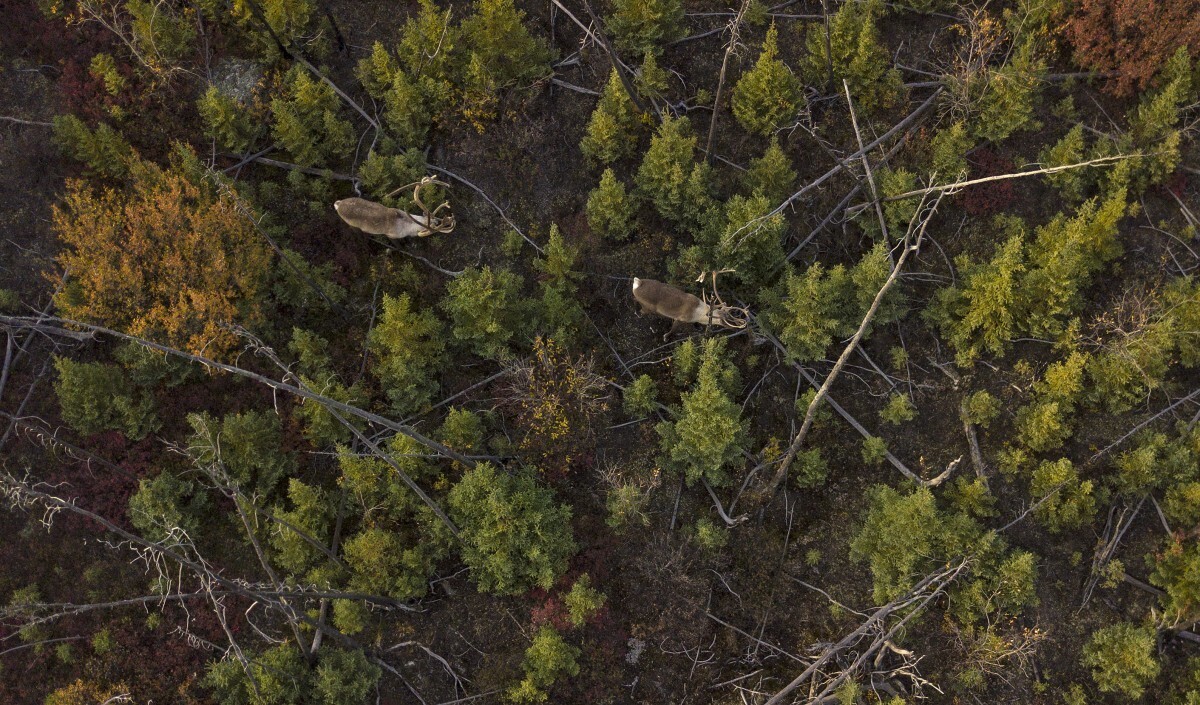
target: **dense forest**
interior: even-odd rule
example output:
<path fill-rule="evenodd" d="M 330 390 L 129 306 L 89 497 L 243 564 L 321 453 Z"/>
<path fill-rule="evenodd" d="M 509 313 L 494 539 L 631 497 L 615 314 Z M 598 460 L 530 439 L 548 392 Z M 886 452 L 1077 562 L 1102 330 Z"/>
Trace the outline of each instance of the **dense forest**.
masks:
<path fill-rule="evenodd" d="M 476 703 L 1200 704 L 1200 148 L 1200 0 L 741 0 L 738 6 L 699 0 L 0 0 L 0 580 L 0 703 L 58 705 Z"/>

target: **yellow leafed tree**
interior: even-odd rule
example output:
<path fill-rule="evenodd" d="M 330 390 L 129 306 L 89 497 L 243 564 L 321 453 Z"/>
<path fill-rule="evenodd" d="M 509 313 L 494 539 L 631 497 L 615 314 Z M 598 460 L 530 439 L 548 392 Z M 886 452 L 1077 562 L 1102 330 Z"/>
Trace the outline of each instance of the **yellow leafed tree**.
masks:
<path fill-rule="evenodd" d="M 53 223 L 64 247 L 58 256 L 59 263 L 69 271 L 68 282 L 55 301 L 66 317 L 95 322 L 196 353 L 219 358 L 236 345 L 236 338 L 226 325 L 233 322 L 252 326 L 261 316 L 257 299 L 270 265 L 270 252 L 232 193 L 199 178 L 190 178 L 186 169 L 178 165 L 163 169 L 145 162 L 135 165 L 124 190 L 94 189 L 82 181 L 69 181 L 63 201 L 54 208 Z"/>

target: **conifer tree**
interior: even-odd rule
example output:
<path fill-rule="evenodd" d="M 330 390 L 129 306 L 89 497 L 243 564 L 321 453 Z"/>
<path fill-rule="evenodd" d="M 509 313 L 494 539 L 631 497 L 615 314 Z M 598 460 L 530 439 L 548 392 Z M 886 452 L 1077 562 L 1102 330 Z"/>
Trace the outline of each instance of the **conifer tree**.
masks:
<path fill-rule="evenodd" d="M 741 418 L 741 408 L 730 397 L 736 371 L 725 356 L 725 342 L 723 338 L 710 338 L 704 342 L 697 378 L 690 391 L 682 394 L 682 406 L 675 421 L 663 421 L 657 427 L 666 460 L 682 472 L 687 483 L 691 485 L 703 478 L 716 487 L 725 486 L 731 483 L 730 470 L 740 468 L 745 462 L 741 454 L 747 431 L 747 422 Z"/>
<path fill-rule="evenodd" d="M 760 194 L 773 204 L 780 203 L 791 194 L 797 174 L 792 167 L 792 163 L 780 146 L 777 138 L 773 137 L 762 156 L 751 160 L 749 169 L 743 177 L 745 185 L 751 194 Z"/>
<path fill-rule="evenodd" d="M 577 661 L 580 654 L 580 649 L 567 643 L 556 629 L 547 625 L 541 627 L 534 636 L 532 645 L 526 650 L 524 665 L 525 677 L 519 684 L 508 691 L 507 698 L 510 702 L 520 704 L 545 702 L 548 698 L 547 691 L 561 675 L 578 675 L 580 667 Z"/>
<path fill-rule="evenodd" d="M 119 367 L 98 362 L 77 362 L 65 357 L 54 357 L 57 374 L 55 389 L 63 419 L 72 428 L 84 436 L 117 429 L 131 439 L 139 440 L 158 427 L 159 422 L 155 415 L 153 398 L 134 388 Z"/>
<path fill-rule="evenodd" d="M 509 355 L 509 343 L 515 337 L 520 339 L 526 329 L 521 310 L 523 306 L 519 293 L 523 281 L 521 277 L 505 269 L 494 270 L 485 265 L 482 269 L 470 268 L 447 284 L 447 295 L 440 304 L 450 317 L 453 337 L 481 356 L 499 359 Z"/>
<path fill-rule="evenodd" d="M 891 65 L 890 56 L 880 40 L 876 22 L 883 12 L 882 3 L 875 1 L 846 3 L 829 18 L 830 32 L 830 52 L 826 51 L 825 28 L 818 24 L 810 27 L 806 35 L 807 55 L 802 64 L 803 75 L 809 84 L 822 85 L 828 81 L 828 61 L 832 61 L 835 89 L 840 91 L 844 79 L 847 83 L 856 108 L 870 113 L 895 104 L 904 93 L 900 72 Z"/>
<path fill-rule="evenodd" d="M 346 154 L 353 148 L 354 134 L 350 124 L 338 116 L 341 106 L 340 100 L 328 84 L 315 80 L 299 66 L 292 68 L 285 77 L 284 93 L 270 102 L 274 121 L 272 127 L 274 136 L 281 146 L 289 152 L 296 163 L 302 166 L 326 164 Z"/>
<path fill-rule="evenodd" d="M 539 484 L 527 471 L 513 474 L 497 471 L 491 464 L 481 464 L 465 474 L 448 495 L 450 517 L 460 528 L 463 560 L 471 570 L 471 580 L 484 592 L 505 595 L 522 593 L 535 586 L 548 590 L 566 569 L 567 560 L 576 548 L 571 532 L 569 507 L 555 504 L 552 491 Z"/>
<path fill-rule="evenodd" d="M 473 81 L 469 71 L 467 90 L 493 92 L 497 89 L 528 85 L 547 74 L 553 53 L 543 40 L 532 35 L 523 23 L 525 13 L 515 7 L 513 0 L 475 0 L 473 14 L 462 21 L 462 44 L 471 57 L 471 61 L 486 68 L 486 79 L 478 74 Z"/>
<path fill-rule="evenodd" d="M 709 171 L 705 165 L 696 163 L 694 156 L 697 138 L 690 133 L 690 124 L 687 119 L 665 117 L 639 167 L 636 181 L 638 190 L 653 203 L 660 215 L 669 220 L 694 227 L 704 222 L 712 206 L 712 198 L 708 191 Z"/>
<path fill-rule="evenodd" d="M 589 226 L 593 231 L 618 241 L 627 240 L 633 229 L 634 205 L 624 185 L 615 175 L 610 167 L 603 172 L 598 186 L 589 195 L 586 210 L 586 214 Z"/>
<path fill-rule="evenodd" d="M 1102 692 L 1119 693 L 1133 701 L 1141 698 L 1146 686 L 1159 675 L 1160 666 L 1154 655 L 1156 639 L 1154 630 L 1149 627 L 1138 627 L 1130 623 L 1118 623 L 1098 630 L 1093 633 L 1085 647 L 1082 662 L 1084 666 L 1091 668 L 1094 681 Z"/>
<path fill-rule="evenodd" d="M 215 86 L 210 86 L 197 103 L 198 112 L 205 124 L 205 134 L 214 139 L 223 147 L 238 152 L 248 151 L 254 139 L 256 130 L 252 114 L 245 105 L 223 93 Z"/>
<path fill-rule="evenodd" d="M 582 275 L 573 270 L 578 254 L 576 249 L 566 244 L 557 225 L 552 223 L 543 258 L 534 263 L 545 277 L 540 283 L 541 294 L 540 326 L 542 331 L 560 343 L 569 344 L 578 333 L 585 314 L 577 299 L 577 281 Z"/>
<path fill-rule="evenodd" d="M 433 375 L 440 364 L 445 347 L 442 325 L 429 309 L 416 311 L 409 296 L 405 293 L 396 298 L 385 294 L 383 298 L 383 313 L 369 335 L 369 348 L 378 361 L 371 369 L 380 380 L 395 412 L 401 415 L 407 415 L 419 410 L 429 402 L 438 385 Z"/>
<path fill-rule="evenodd" d="M 684 10 L 681 0 L 613 0 L 613 10 L 604 20 L 617 49 L 639 56 L 647 54 L 660 54 L 667 44 L 684 36 Z"/>
<path fill-rule="evenodd" d="M 633 154 L 637 146 L 639 120 L 634 106 L 614 69 L 593 112 L 580 146 L 584 155 L 591 161 L 603 164 L 609 164 Z"/>
<path fill-rule="evenodd" d="M 777 34 L 776 26 L 773 22 L 768 30 L 761 52 L 753 68 L 742 76 L 733 89 L 731 104 L 734 115 L 740 124 L 752 133 L 767 135 L 794 120 L 797 112 L 803 106 L 803 96 L 799 80 L 778 57 Z"/>
<path fill-rule="evenodd" d="M 960 365 L 970 365 L 984 352 L 1002 357 L 1019 328 L 1017 304 L 1019 279 L 1025 268 L 1023 227 L 1019 220 L 1013 219 L 1001 224 L 1011 234 L 998 248 L 991 260 L 985 263 L 975 263 L 965 256 L 959 256 L 958 263 L 960 284 L 938 290 L 934 303 L 927 312 L 928 317 L 936 321 L 954 350 Z"/>

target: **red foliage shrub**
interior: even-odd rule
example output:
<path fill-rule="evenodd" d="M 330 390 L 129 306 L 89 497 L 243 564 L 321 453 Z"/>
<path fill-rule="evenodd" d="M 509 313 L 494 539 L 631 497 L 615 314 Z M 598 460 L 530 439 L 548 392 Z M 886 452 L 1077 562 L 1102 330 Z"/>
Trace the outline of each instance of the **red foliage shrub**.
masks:
<path fill-rule="evenodd" d="M 961 195 L 963 207 L 971 216 L 980 216 L 998 213 L 1015 202 L 1015 189 L 1013 180 L 1004 180 L 967 187 Z M 982 178 L 1014 172 L 1014 164 L 1011 159 L 998 154 L 992 149 L 985 147 L 977 150 L 967 158 L 971 168 L 970 179 Z"/>
<path fill-rule="evenodd" d="M 1074 48 L 1076 62 L 1088 69 L 1116 74 L 1108 83 L 1108 90 L 1117 96 L 1127 96 L 1146 87 L 1155 74 L 1181 46 L 1187 46 L 1194 57 L 1200 52 L 1200 0 L 1081 0 L 1067 23 L 1066 34 Z"/>
<path fill-rule="evenodd" d="M 123 528 L 132 528 L 127 515 L 129 499 L 138 489 L 140 478 L 157 475 L 159 446 L 151 437 L 134 443 L 117 431 L 108 431 L 88 437 L 83 445 L 84 449 L 112 463 L 116 468 L 91 460 L 60 464 L 46 481 L 58 486 L 56 495 L 75 501 L 76 505 L 94 513 Z M 74 514 L 64 513 L 56 520 L 66 522 L 69 530 L 82 529 L 102 533 L 106 530 L 97 522 Z"/>

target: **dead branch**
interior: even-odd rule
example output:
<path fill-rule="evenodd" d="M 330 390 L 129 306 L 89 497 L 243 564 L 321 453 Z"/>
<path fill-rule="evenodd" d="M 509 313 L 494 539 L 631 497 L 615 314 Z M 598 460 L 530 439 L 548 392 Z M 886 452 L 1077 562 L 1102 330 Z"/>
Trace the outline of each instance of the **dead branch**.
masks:
<path fill-rule="evenodd" d="M 123 333 L 104 327 L 56 317 L 49 317 L 47 321 L 88 331 L 84 338 L 90 338 L 97 334 L 107 335 L 124 340 L 138 343 L 146 347 L 194 362 L 210 368 L 217 369 L 247 378 L 269 387 L 319 404 L 330 410 L 347 414 L 408 436 L 441 456 L 455 460 L 469 467 L 476 466 L 475 459 L 457 452 L 425 436 L 406 424 L 399 423 L 373 413 L 319 394 L 248 370 L 156 343 L 143 338 Z M 27 329 L 35 325 L 47 328 L 30 317 L 19 317 L 0 315 L 0 327 L 20 329 Z M 81 334 L 77 331 L 55 328 L 53 334 L 76 338 Z"/>
<path fill-rule="evenodd" d="M 860 626 L 837 642 L 825 648 L 819 657 L 799 675 L 770 698 L 765 705 L 778 705 L 791 693 L 806 681 L 820 673 L 822 668 L 839 654 L 852 649 L 858 650 L 859 654 L 853 663 L 834 678 L 830 679 L 821 692 L 808 698 L 809 702 L 818 702 L 834 690 L 849 677 L 853 676 L 866 660 L 882 649 L 907 622 L 923 612 L 930 602 L 944 591 L 972 563 L 968 557 L 925 577 L 904 595 L 888 604 L 878 608 Z M 897 613 L 905 614 L 895 625 L 885 630 L 888 618 Z M 876 635 L 866 648 L 859 648 L 860 643 L 870 634 Z"/>
<path fill-rule="evenodd" d="M 750 5 L 750 0 L 742 0 L 739 10 L 727 26 L 730 32 L 730 38 L 726 46 L 718 78 L 718 82 L 713 105 L 713 110 L 704 151 L 706 161 L 710 159 L 712 144 L 719 115 L 722 96 L 724 89 L 729 60 L 736 51 L 739 44 L 741 27 L 744 16 Z"/>
<path fill-rule="evenodd" d="M 923 209 L 918 208 L 901 245 L 903 249 L 888 278 L 878 292 L 858 328 L 809 405 L 802 425 L 783 457 L 766 491 L 766 496 L 771 496 L 786 477 L 791 464 L 803 443 L 811 427 L 820 404 L 828 394 L 832 385 L 866 332 L 869 325 L 887 293 L 894 284 L 908 257 L 920 248 L 927 225 L 935 213 L 943 194 L 939 193 L 937 199 L 918 223 L 917 219 Z M 915 475 L 910 478 L 928 487 L 932 481 L 927 481 Z M 947 473 L 943 473 L 936 481 L 943 480 Z"/>
<path fill-rule="evenodd" d="M 860 158 L 860 152 L 868 153 L 898 133 L 915 127 L 917 122 L 935 103 L 945 89 L 941 86 L 911 113 L 885 133 L 858 152 L 854 153 L 821 176 L 791 195 L 770 212 L 749 222 L 730 235 L 731 238 L 740 235 L 744 241 L 764 222 L 778 214 L 811 191 L 819 187 L 845 169 L 848 162 Z M 755 228 L 748 234 L 741 234 L 749 228 Z"/>
<path fill-rule="evenodd" d="M 943 193 L 952 194 L 966 187 L 989 182 L 1022 178 L 1030 176 L 1051 174 L 1059 172 L 1094 166 L 1100 166 L 1130 159 L 1148 157 L 1156 154 L 1132 154 L 1098 158 L 1078 163 L 1054 167 L 1045 167 L 1030 171 L 997 175 L 919 189 L 883 198 L 882 202 L 892 202 L 925 195 L 932 193 Z M 851 218 L 872 205 L 870 204 L 861 204 L 850 209 L 848 213 Z"/>

